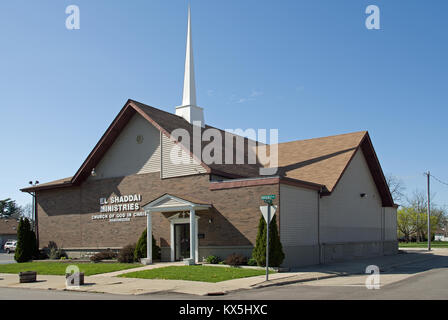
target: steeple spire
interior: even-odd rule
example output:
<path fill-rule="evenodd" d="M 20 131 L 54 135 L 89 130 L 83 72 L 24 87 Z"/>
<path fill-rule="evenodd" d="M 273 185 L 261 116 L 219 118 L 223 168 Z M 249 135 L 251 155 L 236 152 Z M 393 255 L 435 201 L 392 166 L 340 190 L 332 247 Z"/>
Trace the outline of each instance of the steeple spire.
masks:
<path fill-rule="evenodd" d="M 190 5 L 188 8 L 188 20 L 187 37 L 186 50 L 185 69 L 184 78 L 183 97 L 182 104 L 183 106 L 190 105 L 196 105 L 196 96 L 195 81 L 194 68 L 193 49 L 192 45 L 191 22 L 191 18 Z"/>
<path fill-rule="evenodd" d="M 192 39 L 191 22 L 191 18 L 190 5 L 188 8 L 188 20 L 187 35 L 186 50 L 185 67 L 184 76 L 183 97 L 181 106 L 176 107 L 176 114 L 182 117 L 192 124 L 196 124 L 197 125 L 200 121 L 200 126 L 205 127 L 203 109 L 196 105 L 196 91 L 195 82 L 194 65 L 193 54 Z"/>

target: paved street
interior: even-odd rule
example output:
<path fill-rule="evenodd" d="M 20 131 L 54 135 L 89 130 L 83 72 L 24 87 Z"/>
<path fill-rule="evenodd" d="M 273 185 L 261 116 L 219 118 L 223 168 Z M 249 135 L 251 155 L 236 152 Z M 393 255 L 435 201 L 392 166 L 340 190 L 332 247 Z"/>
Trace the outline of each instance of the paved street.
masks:
<path fill-rule="evenodd" d="M 301 299 L 306 300 L 313 299 L 317 300 L 322 299 L 448 299 L 448 251 L 439 254 L 428 255 L 420 261 L 396 267 L 381 273 L 380 284 L 380 289 L 370 290 L 365 287 L 365 282 L 367 275 L 353 275 L 294 284 L 234 292 L 223 296 L 207 297 L 183 294 L 163 293 L 158 293 L 142 295 L 119 295 L 96 293 L 74 292 L 47 290 L 32 290 L 13 288 L 0 288 L 0 299 L 87 299 L 91 300 L 112 299 L 147 299 L 151 300 L 186 299 L 235 299 L 239 300 L 250 299 L 277 299 L 282 300 Z"/>
<path fill-rule="evenodd" d="M 15 263 L 14 256 L 14 254 L 12 253 L 8 254 L 4 253 L 0 253 L 0 264 Z"/>
<path fill-rule="evenodd" d="M 301 299 L 309 300 L 332 299 L 437 299 L 448 299 L 448 257 L 444 256 L 437 256 L 423 262 L 399 267 L 381 275 L 381 284 L 380 289 L 367 289 L 365 286 L 366 275 L 354 275 L 294 284 L 270 288 L 266 288 L 244 292 L 237 292 L 226 296 L 225 299 L 278 299 L 282 300 Z"/>

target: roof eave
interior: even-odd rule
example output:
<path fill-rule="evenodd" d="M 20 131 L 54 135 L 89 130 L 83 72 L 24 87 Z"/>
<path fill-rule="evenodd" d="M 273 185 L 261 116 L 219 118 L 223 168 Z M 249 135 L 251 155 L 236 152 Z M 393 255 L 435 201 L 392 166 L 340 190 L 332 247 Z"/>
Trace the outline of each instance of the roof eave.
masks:
<path fill-rule="evenodd" d="M 38 186 L 30 187 L 19 189 L 22 192 L 28 192 L 26 193 L 32 192 L 46 190 L 52 189 L 70 187 L 74 185 L 70 182 L 64 182 L 66 183 L 62 183 L 49 185 Z"/>

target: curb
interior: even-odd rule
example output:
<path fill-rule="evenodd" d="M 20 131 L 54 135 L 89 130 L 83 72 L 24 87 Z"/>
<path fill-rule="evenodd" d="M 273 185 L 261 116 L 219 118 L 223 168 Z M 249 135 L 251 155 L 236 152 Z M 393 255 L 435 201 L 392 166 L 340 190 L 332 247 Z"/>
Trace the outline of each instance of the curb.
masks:
<path fill-rule="evenodd" d="M 349 273 L 344 273 L 340 274 L 334 274 L 322 276 L 312 277 L 300 279 L 289 280 L 285 281 L 262 284 L 255 285 L 251 288 L 256 289 L 269 287 L 276 286 L 280 286 L 292 284 L 297 283 L 308 282 L 318 280 L 320 280 L 345 276 L 349 275 Z"/>

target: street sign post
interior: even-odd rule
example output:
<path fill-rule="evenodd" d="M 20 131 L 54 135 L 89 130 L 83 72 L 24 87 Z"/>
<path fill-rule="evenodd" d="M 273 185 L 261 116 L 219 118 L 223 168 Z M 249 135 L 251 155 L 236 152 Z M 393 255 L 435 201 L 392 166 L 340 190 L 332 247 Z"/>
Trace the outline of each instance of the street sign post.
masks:
<path fill-rule="evenodd" d="M 265 195 L 261 197 L 261 201 L 262 200 L 266 202 L 267 200 L 271 200 L 270 202 L 273 202 L 271 201 L 277 198 L 276 197 L 275 195 Z"/>
<path fill-rule="evenodd" d="M 277 197 L 274 195 L 264 195 L 260 198 L 268 205 L 260 208 L 260 209 L 265 220 L 267 225 L 267 229 L 266 250 L 266 281 L 270 280 L 269 279 L 269 226 L 272 218 L 271 215 L 271 207 L 273 207 L 274 212 L 273 210 L 272 216 L 275 214 L 277 206 L 272 206 L 273 200 Z"/>

